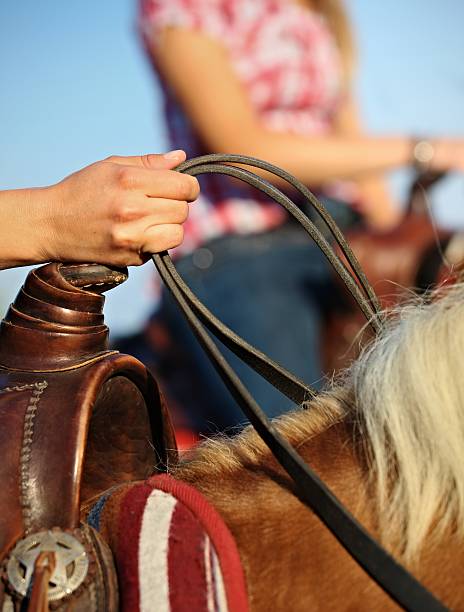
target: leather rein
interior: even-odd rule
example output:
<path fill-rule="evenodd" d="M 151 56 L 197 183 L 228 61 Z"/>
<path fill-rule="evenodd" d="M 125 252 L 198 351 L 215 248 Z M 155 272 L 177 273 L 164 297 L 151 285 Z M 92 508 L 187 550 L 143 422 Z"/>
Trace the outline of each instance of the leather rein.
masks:
<path fill-rule="evenodd" d="M 152 256 L 157 270 L 187 319 L 193 331 L 229 390 L 251 423 L 277 460 L 294 482 L 297 496 L 313 511 L 370 577 L 404 609 L 412 611 L 445 611 L 446 607 L 369 535 L 365 529 L 341 503 L 289 443 L 276 429 L 223 356 L 206 329 L 271 384 L 298 405 L 316 396 L 315 390 L 237 335 L 214 316 L 194 294 L 178 274 L 167 251 Z M 260 160 L 244 156 L 214 154 L 191 159 L 176 167 L 178 171 L 194 176 L 207 173 L 227 175 L 238 179 L 256 188 L 284 207 L 302 226 L 323 252 L 352 295 L 375 332 L 380 331 L 383 323 L 379 301 L 342 233 L 322 204 L 300 181 L 282 169 Z M 318 228 L 289 197 L 265 179 L 246 169 L 227 164 L 242 164 L 263 170 L 285 181 L 302 195 L 305 201 L 322 219 L 346 258 L 348 266 L 342 262 Z"/>

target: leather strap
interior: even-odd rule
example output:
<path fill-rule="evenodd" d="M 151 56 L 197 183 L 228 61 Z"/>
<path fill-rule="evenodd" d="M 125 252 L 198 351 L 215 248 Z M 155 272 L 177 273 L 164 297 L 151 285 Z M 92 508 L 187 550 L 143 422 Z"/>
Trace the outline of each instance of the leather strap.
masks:
<path fill-rule="evenodd" d="M 295 450 L 277 431 L 225 359 L 207 332 L 204 326 L 273 385 L 298 403 L 316 392 L 244 341 L 216 319 L 196 297 L 178 275 L 167 252 L 151 256 L 158 270 L 179 305 L 201 344 L 237 402 L 278 461 L 295 483 L 297 495 L 306 503 L 367 573 L 404 609 L 414 611 L 442 611 L 447 609 L 436 598 L 380 546 L 344 507 Z M 193 175 L 208 173 L 226 174 L 242 180 L 255 187 L 285 207 L 315 241 L 344 282 L 375 331 L 381 328 L 380 310 L 376 296 L 340 231 L 323 206 L 307 188 L 286 172 L 265 162 L 244 156 L 222 155 L 210 155 L 190 160 L 180 165 L 176 170 Z M 244 169 L 225 164 L 244 164 L 265 170 L 285 180 L 300 192 L 326 224 L 342 251 L 359 286 L 353 279 L 350 271 L 334 253 L 329 244 L 315 226 L 288 197 L 264 179 Z"/>

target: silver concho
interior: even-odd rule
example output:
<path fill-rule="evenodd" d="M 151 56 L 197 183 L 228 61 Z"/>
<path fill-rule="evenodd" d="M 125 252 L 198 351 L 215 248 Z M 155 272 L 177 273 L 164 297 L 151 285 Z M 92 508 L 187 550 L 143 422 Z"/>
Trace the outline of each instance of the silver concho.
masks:
<path fill-rule="evenodd" d="M 75 591 L 83 582 L 87 576 L 89 565 L 88 555 L 83 546 L 74 536 L 59 530 L 50 530 L 35 533 L 19 541 L 11 553 L 7 565 L 7 573 L 9 582 L 16 592 L 23 596 L 27 593 L 33 573 L 35 561 L 40 553 L 47 551 L 55 552 L 56 566 L 49 583 L 48 599 L 52 601 L 61 599 Z"/>

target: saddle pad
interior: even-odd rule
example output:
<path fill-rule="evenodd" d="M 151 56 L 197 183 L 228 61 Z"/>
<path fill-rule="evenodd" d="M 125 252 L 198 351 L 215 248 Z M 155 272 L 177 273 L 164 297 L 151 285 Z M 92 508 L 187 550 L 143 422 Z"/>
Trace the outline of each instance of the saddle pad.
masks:
<path fill-rule="evenodd" d="M 163 473 L 140 483 L 123 485 L 106 493 L 93 507 L 87 517 L 87 522 L 102 534 L 113 551 L 119 579 L 121 609 L 125 612 L 246 612 L 248 608 L 244 576 L 235 541 L 218 513 L 196 489 Z"/>

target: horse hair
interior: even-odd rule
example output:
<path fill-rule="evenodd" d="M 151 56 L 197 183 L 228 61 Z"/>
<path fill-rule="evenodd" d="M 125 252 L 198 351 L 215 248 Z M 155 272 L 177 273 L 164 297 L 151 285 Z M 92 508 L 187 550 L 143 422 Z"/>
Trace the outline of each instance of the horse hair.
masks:
<path fill-rule="evenodd" d="M 308 410 L 297 409 L 277 419 L 274 425 L 297 448 L 332 425 L 348 417 L 356 421 L 365 440 L 364 447 L 370 471 L 370 479 L 375 491 L 381 542 L 409 562 L 417 556 L 426 540 L 442 536 L 445 530 L 455 529 L 461 537 L 464 527 L 464 377 L 459 355 L 464 348 L 464 284 L 458 284 L 436 294 L 414 299 L 411 303 L 388 313 L 388 320 L 383 330 L 352 365 L 318 397 L 308 404 Z M 206 441 L 176 471 L 176 475 L 187 480 L 206 474 L 229 472 L 252 465 L 257 466 L 270 452 L 250 426 L 232 439 L 218 438 Z"/>
<path fill-rule="evenodd" d="M 350 376 L 356 400 L 356 408 L 365 430 L 375 480 L 382 541 L 395 547 L 400 546 L 406 559 L 412 559 L 421 548 L 426 537 L 440 537 L 447 528 L 456 528 L 461 536 L 464 528 L 464 380 L 459 357 L 464 347 L 464 284 L 459 284 L 397 309 L 386 328 L 351 367 Z"/>

